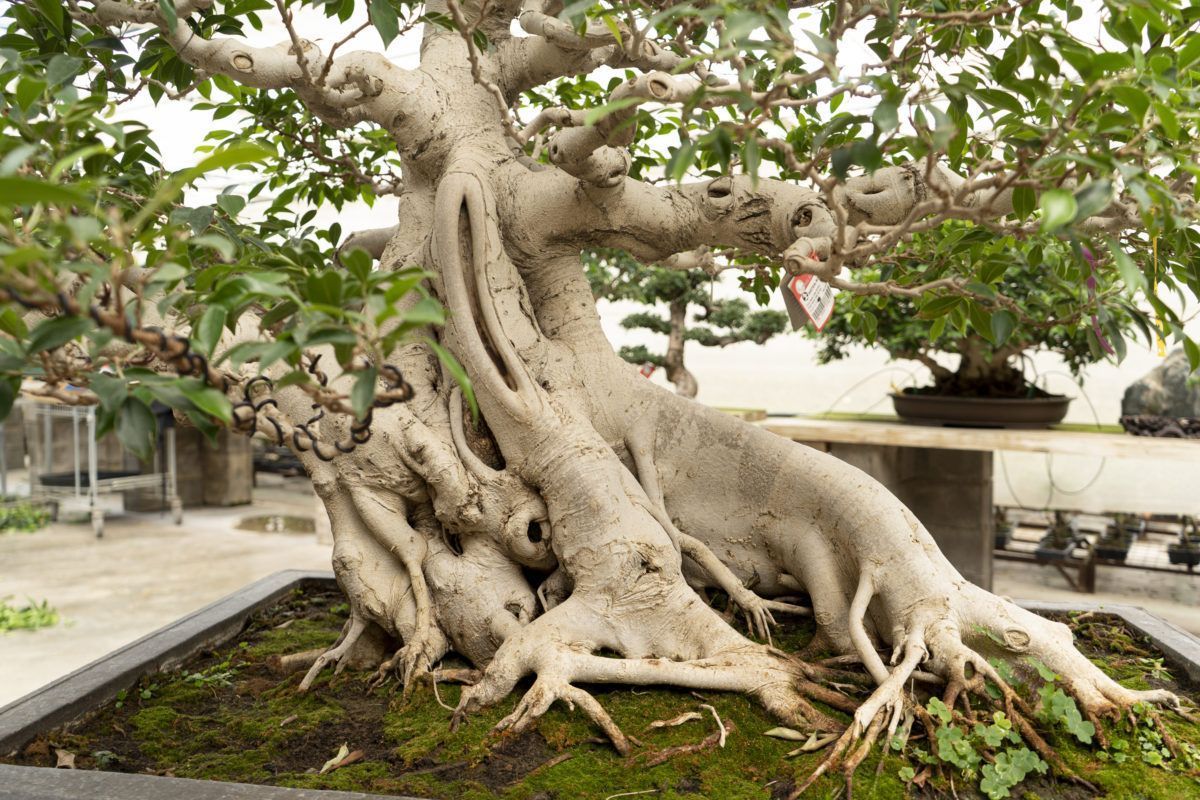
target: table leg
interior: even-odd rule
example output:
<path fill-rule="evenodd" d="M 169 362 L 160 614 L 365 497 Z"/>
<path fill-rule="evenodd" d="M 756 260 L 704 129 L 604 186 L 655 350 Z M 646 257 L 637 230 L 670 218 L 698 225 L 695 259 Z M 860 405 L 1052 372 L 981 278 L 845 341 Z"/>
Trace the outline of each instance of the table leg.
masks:
<path fill-rule="evenodd" d="M 858 467 L 882 483 L 906 505 L 928 529 L 942 551 L 967 580 L 990 591 L 992 584 L 992 555 L 994 547 L 993 462 L 992 451 L 972 451 L 862 444 L 830 443 L 830 453 Z"/>

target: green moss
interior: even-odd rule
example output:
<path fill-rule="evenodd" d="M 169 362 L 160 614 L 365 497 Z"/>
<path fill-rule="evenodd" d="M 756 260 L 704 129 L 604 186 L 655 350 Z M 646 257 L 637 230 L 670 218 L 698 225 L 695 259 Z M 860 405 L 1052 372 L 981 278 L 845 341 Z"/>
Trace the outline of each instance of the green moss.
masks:
<path fill-rule="evenodd" d="M 330 629 L 327 620 L 297 620 L 286 628 L 266 630 L 253 645 L 244 649 L 246 657 L 252 660 L 264 659 L 273 655 L 283 655 L 332 645 L 338 634 L 338 628 Z"/>
<path fill-rule="evenodd" d="M 528 685 L 495 707 L 471 716 L 456 732 L 449 729 L 450 712 L 423 686 L 406 702 L 392 686 L 368 691 L 366 675 L 324 675 L 307 695 L 295 692 L 301 674 L 279 677 L 268 669 L 271 656 L 331 645 L 345 617 L 334 595 L 316 601 L 292 596 L 260 617 L 240 640 L 173 673 L 155 675 L 130 692 L 122 706 L 105 708 L 79 730 L 55 736 L 81 756 L 81 767 L 97 766 L 91 752 L 115 752 L 121 770 L 169 772 L 184 777 L 461 800 L 602 798 L 616 793 L 654 790 L 659 798 L 766 798 L 816 769 L 826 752 L 785 758 L 797 744 L 762 735 L 778 724 L 747 696 L 712 693 L 699 697 L 682 690 L 589 687 L 621 728 L 643 742 L 629 759 L 619 756 L 609 745 L 594 741 L 600 734 L 584 715 L 555 704 L 531 734 L 494 736 L 491 731 Z M 1111 740 L 1127 740 L 1126 761 L 1102 760 L 1097 749 L 1081 745 L 1060 727 L 1049 726 L 1046 737 L 1070 767 L 1110 797 L 1179 799 L 1200 793 L 1196 777 L 1143 763 L 1136 731 L 1120 728 L 1108 732 Z M 1171 680 L 1141 643 L 1104 622 L 1083 625 L 1080 641 L 1092 659 L 1125 685 L 1139 689 Z M 908 788 L 898 776 L 902 767 L 922 768 L 915 749 L 930 749 L 925 740 L 913 740 L 902 754 L 877 748 L 856 772 L 856 798 L 900 798 Z M 711 714 L 676 727 L 647 730 L 648 723 L 711 704 L 732 729 L 726 746 L 678 756 L 649 767 L 648 757 L 666 748 L 698 743 L 716 729 Z M 1040 777 L 1015 788 L 1013 796 L 1031 799 L 1065 796 L 1060 783 Z M 322 775 L 316 773 L 343 745 L 362 752 L 361 761 Z M 821 778 L 807 796 L 832 797 L 844 789 L 840 772 Z M 811 630 L 802 625 L 782 632 L 776 641 L 792 651 L 810 640 Z M 1200 746 L 1200 727 L 1178 720 L 1169 723 L 1176 740 Z M 929 776 L 930 790 L 950 797 L 949 771 Z M 954 791 L 961 797 L 971 797 L 978 782 L 956 773 Z M 456 706 L 461 689 L 443 684 L 437 688 L 444 704 Z M 207 683 L 187 680 L 189 674 L 231 674 L 228 681 Z"/>

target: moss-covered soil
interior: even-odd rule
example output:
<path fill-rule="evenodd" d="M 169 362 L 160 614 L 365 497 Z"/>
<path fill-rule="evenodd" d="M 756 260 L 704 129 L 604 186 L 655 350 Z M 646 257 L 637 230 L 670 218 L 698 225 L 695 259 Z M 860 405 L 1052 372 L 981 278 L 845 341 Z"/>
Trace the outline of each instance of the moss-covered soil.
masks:
<path fill-rule="evenodd" d="M 449 715 L 426 685 L 405 702 L 393 684 L 368 692 L 365 674 L 324 675 L 306 696 L 294 692 L 301 674 L 280 677 L 270 670 L 270 657 L 332 644 L 348 609 L 335 592 L 296 593 L 256 618 L 237 641 L 196 658 L 179 671 L 152 676 L 81 723 L 31 743 L 12 763 L 54 766 L 58 749 L 74 754 L 76 768 L 156 773 L 184 777 L 461 800 L 501 797 L 565 800 L 612 797 L 627 792 L 655 798 L 781 798 L 819 763 L 823 752 L 784 757 L 799 744 L 762 735 L 777 724 L 743 696 L 590 686 L 620 726 L 643 743 L 629 758 L 619 757 L 582 715 L 556 706 L 542 719 L 537 730 L 521 735 L 489 736 L 490 727 L 513 708 L 517 697 L 472 718 L 453 734 L 448 727 Z M 1200 762 L 1186 756 L 1151 765 L 1161 756 L 1148 727 L 1110 729 L 1108 751 L 1081 744 L 1062 726 L 1042 721 L 1048 741 L 1097 792 L 1050 776 L 1033 775 L 1012 789 L 1013 798 L 1200 798 Z M 858 770 L 853 793 L 858 798 L 929 797 L 980 797 L 980 772 L 962 770 L 930 754 L 936 751 L 918 729 L 901 751 L 879 748 Z M 1071 621 L 1086 652 L 1128 687 L 1166 687 L 1194 697 L 1197 686 L 1180 685 L 1152 651 L 1113 618 L 1090 616 Z M 712 746 L 651 764 L 668 747 L 699 744 L 717 729 L 710 713 L 680 725 L 646 730 L 649 723 L 700 709 L 710 703 L 731 730 L 725 748 Z M 1200 727 L 1175 718 L 1168 723 L 1181 748 L 1200 747 Z M 805 796 L 819 798 L 841 797 L 845 789 L 839 776 L 823 778 Z M 812 634 L 804 625 L 785 630 L 782 643 L 788 650 L 802 645 Z M 318 772 L 344 746 L 359 759 L 324 775 Z M 454 706 L 460 689 L 445 684 L 437 686 L 442 702 Z"/>

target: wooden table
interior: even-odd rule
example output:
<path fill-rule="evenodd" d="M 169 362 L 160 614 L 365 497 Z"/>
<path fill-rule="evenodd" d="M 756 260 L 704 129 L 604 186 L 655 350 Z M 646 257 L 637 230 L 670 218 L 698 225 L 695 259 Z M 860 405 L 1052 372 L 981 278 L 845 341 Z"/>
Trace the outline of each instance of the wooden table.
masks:
<path fill-rule="evenodd" d="M 1192 465 L 1200 480 L 1200 441 L 1138 437 L 1121 433 L 1084 431 L 1074 427 L 1031 430 L 936 427 L 906 424 L 893 417 L 855 419 L 794 416 L 769 418 L 757 423 L 775 434 L 824 450 L 864 470 L 885 485 L 921 519 L 944 552 L 966 578 L 983 587 L 991 589 L 994 540 L 993 452 L 1007 451 L 1149 459 Z M 1200 510 L 1200 490 L 1196 504 Z"/>

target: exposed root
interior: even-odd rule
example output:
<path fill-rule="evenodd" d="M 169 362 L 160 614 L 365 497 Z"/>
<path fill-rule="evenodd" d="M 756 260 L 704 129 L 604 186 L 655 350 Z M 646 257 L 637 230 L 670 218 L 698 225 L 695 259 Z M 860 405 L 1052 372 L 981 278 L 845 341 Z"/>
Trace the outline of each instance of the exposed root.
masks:
<path fill-rule="evenodd" d="M 657 720 L 650 723 L 644 730 L 647 731 L 665 727 L 674 727 L 692 721 L 702 719 L 702 715 L 698 712 L 690 711 L 681 714 L 668 720 Z"/>
<path fill-rule="evenodd" d="M 508 730 L 519 733 L 527 729 L 540 717 L 545 714 L 556 700 L 562 700 L 574 712 L 576 704 L 597 724 L 622 756 L 628 755 L 631 748 L 630 741 L 596 699 L 583 690 L 564 682 L 549 680 L 539 677 L 518 704 L 514 711 L 497 723 L 494 730 L 500 732 Z"/>
<path fill-rule="evenodd" d="M 323 654 L 327 652 L 328 648 L 318 648 L 292 654 L 272 656 L 268 661 L 268 668 L 276 675 L 285 676 L 297 672 L 307 670 Z"/>
<path fill-rule="evenodd" d="M 400 648 L 389 658 L 380 664 L 369 685 L 373 689 L 383 686 L 391 676 L 395 675 L 403 689 L 403 697 L 407 698 L 422 678 L 430 673 L 433 659 L 441 655 L 431 637 L 411 641 Z"/>
<path fill-rule="evenodd" d="M 693 744 L 679 745 L 669 747 L 651 754 L 647 754 L 642 764 L 646 767 L 651 767 L 659 765 L 675 757 L 693 754 L 716 748 L 722 747 L 727 736 L 735 730 L 735 724 L 731 721 L 722 723 L 718 717 L 718 731 L 714 732 L 701 741 Z"/>
<path fill-rule="evenodd" d="M 339 674 L 344 668 L 344 658 L 358 641 L 367 628 L 367 621 L 353 612 L 347 622 L 339 642 L 332 648 L 317 657 L 296 690 L 301 693 L 307 692 L 322 670 L 327 666 L 331 664 L 335 665 L 335 674 Z"/>

